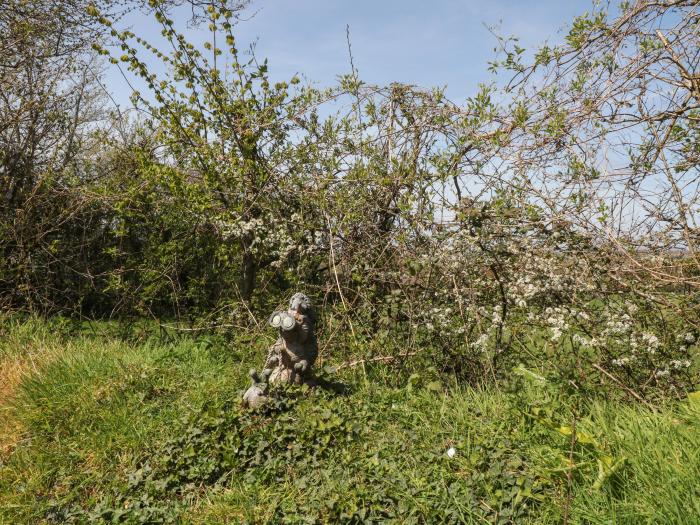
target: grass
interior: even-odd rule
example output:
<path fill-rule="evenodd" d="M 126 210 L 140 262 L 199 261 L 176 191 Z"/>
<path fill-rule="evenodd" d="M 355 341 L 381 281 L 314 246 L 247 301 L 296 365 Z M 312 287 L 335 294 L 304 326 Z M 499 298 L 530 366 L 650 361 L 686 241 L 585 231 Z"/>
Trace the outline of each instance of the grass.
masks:
<path fill-rule="evenodd" d="M 576 400 L 535 375 L 521 373 L 508 388 L 478 390 L 444 382 L 433 372 L 397 377 L 383 365 L 344 370 L 327 379 L 344 385 L 346 391 L 293 389 L 278 391 L 273 404 L 261 413 L 242 412 L 237 401 L 247 384 L 246 371 L 261 361 L 266 341 L 227 342 L 218 338 L 176 337 L 165 341 L 145 330 L 137 337 L 117 337 L 115 327 L 102 323 L 87 330 L 56 323 L 6 320 L 0 340 L 0 523 L 333 523 L 561 523 L 567 514 L 569 523 L 614 524 L 700 524 L 700 408 L 685 399 L 654 410 L 602 400 Z"/>

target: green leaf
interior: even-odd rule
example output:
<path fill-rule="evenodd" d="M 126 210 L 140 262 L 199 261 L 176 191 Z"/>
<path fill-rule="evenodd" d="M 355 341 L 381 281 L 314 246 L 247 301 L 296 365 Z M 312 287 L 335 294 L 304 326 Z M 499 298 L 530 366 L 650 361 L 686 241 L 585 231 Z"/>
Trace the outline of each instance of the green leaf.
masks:
<path fill-rule="evenodd" d="M 442 390 L 442 386 L 440 382 L 438 381 L 432 381 L 426 385 L 426 389 L 437 392 L 441 392 Z"/>
<path fill-rule="evenodd" d="M 626 458 L 622 457 L 616 460 L 612 456 L 606 455 L 602 455 L 598 460 L 598 476 L 592 487 L 596 491 L 601 489 L 606 480 L 616 473 L 626 462 Z"/>
<path fill-rule="evenodd" d="M 598 444 L 594 436 L 588 433 L 582 431 L 576 430 L 576 441 L 580 443 L 587 444 L 591 444 L 598 448 Z M 557 429 L 559 433 L 565 436 L 571 436 L 573 431 L 571 427 L 567 426 L 562 426 Z"/>
<path fill-rule="evenodd" d="M 687 397 L 690 402 L 695 405 L 700 405 L 700 391 L 693 391 L 695 392 L 690 392 Z"/>

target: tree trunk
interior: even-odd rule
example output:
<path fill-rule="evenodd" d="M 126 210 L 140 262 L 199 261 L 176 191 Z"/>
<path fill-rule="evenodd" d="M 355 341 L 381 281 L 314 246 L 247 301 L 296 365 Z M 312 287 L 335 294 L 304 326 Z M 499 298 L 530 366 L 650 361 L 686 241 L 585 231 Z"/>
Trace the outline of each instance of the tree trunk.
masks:
<path fill-rule="evenodd" d="M 246 234 L 241 242 L 243 255 L 242 258 L 242 268 L 240 288 L 242 298 L 248 303 L 251 299 L 256 285 L 257 263 L 256 259 L 250 248 L 252 241 L 252 237 L 250 234 Z"/>

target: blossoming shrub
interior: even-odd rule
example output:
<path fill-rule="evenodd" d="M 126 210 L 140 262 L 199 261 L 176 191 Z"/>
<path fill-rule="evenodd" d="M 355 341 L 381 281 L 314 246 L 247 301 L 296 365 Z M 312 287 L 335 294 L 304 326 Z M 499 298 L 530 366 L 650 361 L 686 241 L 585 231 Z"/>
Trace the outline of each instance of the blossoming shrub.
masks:
<path fill-rule="evenodd" d="M 394 288 L 384 297 L 376 326 L 400 339 L 392 345 L 383 344 L 383 353 L 421 355 L 441 369 L 475 382 L 506 376 L 514 366 L 523 363 L 557 374 L 576 383 L 579 388 L 606 387 L 638 393 L 681 392 L 694 386 L 697 329 L 686 321 L 672 303 L 664 305 L 649 299 L 644 289 L 631 290 L 611 268 L 615 259 L 584 234 L 562 224 L 553 228 L 544 221 L 532 221 L 533 214 L 501 209 L 494 203 L 483 206 L 477 225 L 470 219 L 433 240 L 429 250 L 409 254 L 403 264 L 409 269 L 400 276 L 387 269 L 383 280 L 394 279 Z M 381 278 L 382 272 L 377 269 L 362 282 Z M 681 301 L 684 294 L 671 291 L 666 297 Z M 356 314 L 355 320 L 362 328 L 363 318 Z M 373 326 L 366 318 L 363 326 Z"/>

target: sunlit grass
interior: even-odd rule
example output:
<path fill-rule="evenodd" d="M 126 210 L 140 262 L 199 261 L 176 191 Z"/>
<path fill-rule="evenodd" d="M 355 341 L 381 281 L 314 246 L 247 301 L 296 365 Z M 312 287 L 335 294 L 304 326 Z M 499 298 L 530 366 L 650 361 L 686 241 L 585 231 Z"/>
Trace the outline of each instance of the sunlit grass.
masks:
<path fill-rule="evenodd" d="M 263 458 L 258 466 L 230 473 L 225 482 L 191 487 L 174 512 L 183 523 L 275 523 L 322 519 L 341 508 L 344 515 L 360 516 L 365 505 L 368 519 L 378 516 L 382 505 L 392 507 L 394 522 L 508 523 L 507 511 L 515 500 L 521 512 L 513 523 L 561 523 L 567 505 L 570 523 L 698 523 L 700 514 L 700 411 L 686 400 L 656 410 L 596 400 L 569 406 L 564 397 L 526 385 L 520 391 L 466 388 L 457 384 L 441 384 L 428 372 L 421 377 L 392 379 L 383 366 L 349 369 L 334 378 L 347 386 L 347 395 L 304 394 L 293 410 L 289 433 L 319 425 L 319 414 L 354 418 L 363 424 L 355 439 L 332 443 L 319 461 L 290 463 L 282 470 L 270 470 Z M 156 462 L 163 449 L 187 427 L 188 418 L 206 406 L 221 414 L 237 411 L 236 400 L 247 384 L 246 369 L 258 362 L 262 348 L 184 337 L 162 342 L 152 337 L 129 343 L 115 337 L 105 326 L 103 335 L 51 333 L 42 322 L 19 322 L 6 327 L 0 341 L 0 368 L 7 385 L 0 400 L 4 454 L 0 456 L 0 523 L 37 523 L 51 521 L 56 508 L 92 509 L 126 492 L 130 474 L 147 459 Z M 625 463 L 596 487 L 599 459 L 608 456 Z M 575 419 L 581 442 L 573 443 L 560 427 Z M 536 407 L 548 407 L 547 415 L 533 416 Z M 313 440 L 313 431 L 298 439 Z M 161 505 L 172 506 L 175 500 L 165 499 Z"/>

